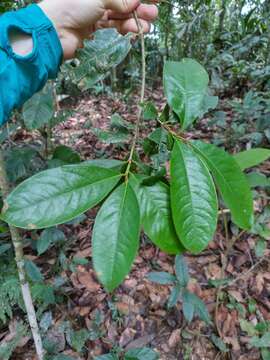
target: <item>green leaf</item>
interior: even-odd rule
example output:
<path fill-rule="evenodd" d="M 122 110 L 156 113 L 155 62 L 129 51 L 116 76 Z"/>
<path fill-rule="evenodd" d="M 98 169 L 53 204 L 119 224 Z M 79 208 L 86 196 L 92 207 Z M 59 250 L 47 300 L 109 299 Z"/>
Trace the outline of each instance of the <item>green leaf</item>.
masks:
<path fill-rule="evenodd" d="M 36 243 L 37 247 L 38 255 L 40 255 L 47 251 L 48 249 L 51 245 L 57 243 L 55 242 L 65 241 L 66 238 L 64 233 L 60 230 L 54 227 L 53 228 L 49 228 L 44 230 L 39 238 Z"/>
<path fill-rule="evenodd" d="M 237 162 L 242 170 L 244 170 L 258 165 L 266 160 L 270 158 L 270 149 L 260 148 L 255 148 L 257 149 L 252 149 L 245 151 L 239 153 L 234 155 L 234 158 Z"/>
<path fill-rule="evenodd" d="M 259 337 L 256 336 L 251 339 L 250 341 L 250 345 L 255 347 L 258 348 L 263 348 L 270 347 L 270 332 L 266 332 L 263 336 L 259 338 Z"/>
<path fill-rule="evenodd" d="M 50 327 L 52 326 L 53 322 L 52 312 L 50 311 L 46 311 L 42 316 L 39 323 L 40 328 L 43 332 L 47 332 Z"/>
<path fill-rule="evenodd" d="M 208 75 L 204 68 L 197 62 L 191 59 L 184 59 L 180 62 L 176 62 L 168 61 L 165 63 L 163 75 L 163 83 L 166 96 L 169 104 L 173 110 L 178 116 L 182 125 L 182 129 L 186 129 L 202 112 L 204 101 L 206 94 L 209 81 Z"/>
<path fill-rule="evenodd" d="M 104 142 L 108 144 L 119 144 L 127 142 L 129 139 L 129 134 L 125 132 L 119 130 L 117 131 L 104 131 L 97 128 L 96 127 L 93 131 L 100 141 Z"/>
<path fill-rule="evenodd" d="M 160 285 L 174 284 L 176 280 L 176 277 L 173 275 L 167 272 L 151 272 L 147 274 L 147 279 L 155 283 L 162 284 Z"/>
<path fill-rule="evenodd" d="M 30 176 L 32 173 L 36 173 L 42 165 L 38 158 L 38 154 L 36 150 L 30 147 L 21 147 L 17 146 L 19 147 L 14 147 L 5 153 L 5 162 L 7 174 L 10 182 L 16 182 Z"/>
<path fill-rule="evenodd" d="M 270 360 L 270 350 L 266 348 L 262 348 L 261 351 L 262 360 Z"/>
<path fill-rule="evenodd" d="M 54 357 L 53 358 L 52 360 L 75 360 L 75 358 L 73 357 L 62 354 L 60 354 Z"/>
<path fill-rule="evenodd" d="M 1 126 L 0 131 L 0 144 L 1 144 L 9 138 L 19 129 L 20 125 L 19 123 L 14 124 L 10 123 L 6 123 L 6 124 Z"/>
<path fill-rule="evenodd" d="M 56 147 L 53 154 L 53 159 L 61 160 L 63 163 L 63 165 L 67 164 L 71 164 L 80 163 L 80 155 L 73 149 L 69 147 L 64 145 L 59 145 L 61 146 Z"/>
<path fill-rule="evenodd" d="M 39 302 L 40 303 L 44 306 L 44 305 L 48 305 L 55 304 L 56 302 L 55 294 L 54 293 L 54 289 L 52 286 L 42 283 L 36 283 L 31 287 L 32 293 L 32 295 L 35 302 Z"/>
<path fill-rule="evenodd" d="M 124 360 L 158 360 L 159 357 L 157 353 L 151 349 L 144 347 L 146 348 L 131 349 L 127 351 L 125 355 Z"/>
<path fill-rule="evenodd" d="M 140 185 L 140 181 L 138 177 L 133 175 L 130 180 L 136 194 L 140 208 L 141 217 L 141 221 L 144 231 L 151 241 L 163 251 L 170 254 L 176 254 L 182 252 L 184 250 L 176 234 L 172 218 L 170 203 L 170 196 L 169 187 L 165 184 L 161 182 L 158 182 L 150 186 L 146 186 Z"/>
<path fill-rule="evenodd" d="M 223 150 L 211 144 L 204 143 L 200 141 L 193 141 L 192 144 L 195 150 L 208 166 L 214 178 L 226 205 L 230 208 L 233 220 L 238 226 L 244 229 L 250 229 L 253 222 L 253 207 L 252 194 L 246 178 L 242 172 L 234 158 Z"/>
<path fill-rule="evenodd" d="M 270 187 L 270 178 L 268 178 L 263 174 L 259 172 L 252 172 L 246 175 L 249 183 L 252 188 L 259 187 Z"/>
<path fill-rule="evenodd" d="M 94 360 L 119 360 L 119 357 L 117 355 L 113 354 L 104 354 L 106 355 L 102 355 L 100 356 L 94 357 Z"/>
<path fill-rule="evenodd" d="M 12 248 L 12 245 L 8 243 L 0 245 L 0 255 L 1 255 L 8 251 Z"/>
<path fill-rule="evenodd" d="M 86 342 L 90 337 L 90 332 L 85 329 L 81 329 L 77 331 L 72 331 L 70 335 L 70 340 L 72 348 L 76 350 L 77 352 L 81 352 L 83 349 Z"/>
<path fill-rule="evenodd" d="M 25 260 L 25 270 L 29 278 L 34 282 L 39 282 L 43 281 L 44 278 L 40 270 L 35 264 L 33 261 L 29 260 Z"/>
<path fill-rule="evenodd" d="M 168 300 L 167 305 L 168 309 L 172 308 L 172 307 L 176 306 L 177 303 L 179 299 L 181 291 L 179 284 L 177 284 L 172 290 Z"/>
<path fill-rule="evenodd" d="M 47 85 L 43 90 L 37 93 L 29 100 L 24 104 L 23 109 L 23 116 L 24 122 L 28 130 L 33 130 L 42 128 L 44 125 L 48 124 L 50 120 L 54 114 L 54 108 L 53 89 L 51 85 Z"/>
<path fill-rule="evenodd" d="M 221 286 L 227 285 L 231 280 L 227 278 L 223 278 L 225 279 L 209 279 L 208 281 L 209 285 L 210 285 L 217 288 Z"/>
<path fill-rule="evenodd" d="M 83 162 L 83 163 L 98 167 L 106 168 L 115 170 L 116 171 L 120 171 L 123 166 L 126 163 L 123 161 L 112 159 L 95 159 L 93 160 L 88 160 Z"/>
<path fill-rule="evenodd" d="M 110 128 L 113 129 L 124 130 L 126 133 L 129 129 L 130 130 L 134 129 L 134 124 L 131 123 L 123 119 L 118 113 L 114 113 L 111 117 L 111 119 Z"/>
<path fill-rule="evenodd" d="M 144 109 L 143 116 L 144 120 L 155 120 L 158 116 L 158 111 L 154 104 L 151 102 L 147 102 L 144 107 Z"/>
<path fill-rule="evenodd" d="M 209 313 L 204 303 L 199 297 L 192 293 L 186 290 L 184 290 L 182 296 L 184 304 L 185 303 L 189 303 L 193 305 L 195 313 L 197 314 L 199 318 L 208 324 L 212 323 L 210 318 Z"/>
<path fill-rule="evenodd" d="M 217 335 L 212 334 L 211 337 L 211 339 L 213 343 L 221 352 L 225 353 L 229 351 L 225 344 L 220 337 L 215 336 Z"/>
<path fill-rule="evenodd" d="M 175 259 L 175 270 L 176 276 L 180 286 L 184 288 L 185 287 L 188 285 L 189 280 L 189 276 L 188 267 L 185 259 L 183 255 L 177 255 Z"/>
<path fill-rule="evenodd" d="M 32 229 L 45 228 L 64 223 L 78 216 L 97 204 L 108 195 L 108 194 L 119 181 L 121 175 L 114 171 L 85 164 L 80 164 L 76 165 L 69 165 L 44 171 L 21 183 L 7 198 L 2 214 L 2 219 L 8 223 L 21 228 Z"/>
<path fill-rule="evenodd" d="M 195 309 L 195 307 L 193 303 L 189 301 L 189 299 L 184 292 L 182 300 L 183 302 L 183 314 L 185 318 L 189 323 L 193 320 Z"/>
<path fill-rule="evenodd" d="M 264 256 L 265 251 L 267 247 L 267 244 L 265 240 L 263 239 L 259 239 L 256 243 L 255 249 L 255 253 L 257 257 L 261 257 Z"/>
<path fill-rule="evenodd" d="M 217 198 L 214 184 L 210 174 L 205 164 L 190 147 L 176 140 L 173 150 L 171 160 L 171 203 L 175 227 L 178 235 L 185 248 L 194 253 L 198 253 L 204 249 L 212 239 L 216 228 L 218 207 L 217 202 Z"/>
<path fill-rule="evenodd" d="M 93 253 L 93 263 L 99 279 L 108 291 L 114 290 L 124 279 L 130 270 L 138 249 L 139 244 L 140 212 L 138 202 L 135 194 L 131 186 L 127 183 L 119 186 L 109 197 L 104 203 L 99 211 L 94 225 L 92 241 Z"/>
<path fill-rule="evenodd" d="M 240 327 L 242 331 L 246 332 L 248 336 L 252 336 L 257 335 L 258 332 L 257 332 L 255 327 L 251 322 L 244 319 L 240 319 Z"/>
<path fill-rule="evenodd" d="M 203 117 L 203 115 L 211 110 L 215 109 L 216 108 L 218 104 L 218 100 L 219 100 L 217 96 L 213 96 L 206 94 L 203 99 L 202 105 L 201 106 L 201 110 L 199 114 L 198 113 L 199 117 Z"/>
<path fill-rule="evenodd" d="M 90 41 L 85 41 L 84 48 L 78 51 L 78 57 L 80 61 L 80 65 L 74 69 L 72 66 L 68 67 L 69 74 L 71 75 L 73 81 L 77 84 L 80 82 L 80 87 L 85 90 L 91 88 L 97 82 L 102 80 L 109 75 L 112 68 L 115 67 L 124 60 L 131 48 L 131 33 L 124 36 L 120 35 L 116 30 L 111 28 L 112 29 L 105 29 L 99 30 L 94 33 L 94 39 Z"/>

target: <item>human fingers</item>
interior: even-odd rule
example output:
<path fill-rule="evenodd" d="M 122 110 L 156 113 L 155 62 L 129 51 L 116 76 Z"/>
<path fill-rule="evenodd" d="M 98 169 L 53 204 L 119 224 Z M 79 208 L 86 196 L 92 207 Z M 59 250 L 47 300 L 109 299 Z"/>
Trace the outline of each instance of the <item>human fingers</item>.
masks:
<path fill-rule="evenodd" d="M 105 5 L 106 9 L 111 10 L 122 13 L 129 13 L 133 11 L 139 6 L 140 2 L 140 0 L 105 0 Z"/>
<path fill-rule="evenodd" d="M 158 10 L 156 6 L 155 5 L 147 4 L 142 4 L 138 6 L 136 10 L 138 17 L 144 20 L 149 21 L 153 21 L 157 18 L 158 14 Z M 113 11 L 109 10 L 111 11 L 108 11 L 108 19 L 120 20 L 125 19 L 131 18 L 133 17 L 132 13 L 121 13 Z"/>
<path fill-rule="evenodd" d="M 102 20 L 97 23 L 97 28 L 115 28 L 119 31 L 118 32 L 122 34 L 126 34 L 130 32 L 137 33 L 139 32 L 138 27 L 135 20 L 132 18 L 129 19 L 123 20 Z M 147 20 L 139 19 L 143 32 L 146 33 L 150 31 L 150 24 Z"/>

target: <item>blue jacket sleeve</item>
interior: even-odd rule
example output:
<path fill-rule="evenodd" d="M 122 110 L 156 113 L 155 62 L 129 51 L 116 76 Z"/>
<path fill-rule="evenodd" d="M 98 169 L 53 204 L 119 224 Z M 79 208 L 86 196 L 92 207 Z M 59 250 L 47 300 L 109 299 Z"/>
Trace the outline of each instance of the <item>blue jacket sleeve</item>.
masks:
<path fill-rule="evenodd" d="M 55 29 L 51 22 L 37 5 L 32 5 L 14 12 L 8 12 L 0 17 L 0 126 L 6 122 L 12 110 L 19 107 L 35 93 L 43 87 L 48 79 L 56 78 L 58 72 L 62 61 L 63 53 L 62 47 Z M 31 35 L 33 40 L 33 48 L 32 52 L 24 57 L 14 53 L 9 42 L 9 33 L 15 29 Z"/>

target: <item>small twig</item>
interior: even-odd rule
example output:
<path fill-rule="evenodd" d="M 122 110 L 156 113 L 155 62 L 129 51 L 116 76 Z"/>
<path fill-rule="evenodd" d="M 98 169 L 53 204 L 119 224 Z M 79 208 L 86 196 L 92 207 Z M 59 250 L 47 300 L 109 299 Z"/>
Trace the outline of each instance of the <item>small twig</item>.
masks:
<path fill-rule="evenodd" d="M 227 219 L 226 215 L 222 209 L 221 212 L 223 220 L 225 232 L 225 235 L 227 247 L 226 251 L 222 260 L 221 277 L 221 279 L 223 279 L 225 274 L 225 270 L 227 265 L 227 257 L 229 252 L 231 248 L 231 244 L 228 244 L 229 242 L 229 235 L 228 228 Z M 215 313 L 215 323 L 216 329 L 220 338 L 222 338 L 222 333 L 219 327 L 218 320 L 219 305 L 221 292 L 222 289 L 220 285 L 217 290 L 216 298 Z"/>
<path fill-rule="evenodd" d="M 135 128 L 135 132 L 128 161 L 128 165 L 125 174 L 126 182 L 128 179 L 128 177 L 130 170 L 133 158 L 136 145 L 138 140 L 139 134 L 139 130 L 142 117 L 143 108 L 142 107 L 145 97 L 146 75 L 146 60 L 145 45 L 143 29 L 139 19 L 137 15 L 136 11 L 133 11 L 133 16 L 137 26 L 139 35 L 141 42 L 141 46 L 142 76 L 141 91 L 140 98 L 140 102 L 138 105 L 138 110 L 136 123 Z"/>
<path fill-rule="evenodd" d="M 15 255 L 15 259 L 17 266 L 21 289 L 24 302 L 29 323 L 32 333 L 35 345 L 36 352 L 39 360 L 44 360 L 44 352 L 35 311 L 31 295 L 30 288 L 26 275 L 24 265 L 23 242 L 18 229 L 12 226 L 9 226 L 11 238 L 14 247 Z M 4 158 L 1 149 L 0 151 L 0 187 L 3 199 L 7 197 L 9 193 L 9 186 L 6 173 L 5 166 Z"/>
<path fill-rule="evenodd" d="M 224 279 L 225 275 L 225 271 L 228 264 L 228 258 L 231 251 L 235 243 L 246 231 L 246 230 L 241 231 L 237 236 L 231 238 L 231 241 L 229 238 L 229 232 L 227 219 L 226 212 L 222 209 L 220 210 L 223 220 L 225 233 L 225 237 L 227 246 L 221 262 L 222 262 L 221 274 L 220 279 Z M 218 316 L 220 301 L 220 297 L 221 293 L 224 288 L 224 286 L 220 285 L 217 290 L 216 298 L 215 315 L 215 323 L 217 331 L 220 337 L 222 338 L 222 333 L 219 327 L 218 322 Z"/>
<path fill-rule="evenodd" d="M 252 266 L 245 272 L 241 274 L 235 278 L 231 280 L 228 284 L 222 286 L 222 289 L 226 288 L 234 284 L 242 278 L 245 277 L 251 273 L 252 273 L 254 269 L 258 266 L 264 261 L 265 261 L 269 262 L 270 260 L 265 257 L 262 257 L 259 261 Z"/>

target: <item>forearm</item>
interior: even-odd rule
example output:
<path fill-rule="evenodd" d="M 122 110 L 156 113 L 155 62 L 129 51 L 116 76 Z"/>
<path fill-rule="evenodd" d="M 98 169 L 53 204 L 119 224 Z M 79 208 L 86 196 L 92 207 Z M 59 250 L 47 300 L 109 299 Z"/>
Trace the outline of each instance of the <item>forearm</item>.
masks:
<path fill-rule="evenodd" d="M 19 107 L 35 93 L 41 89 L 49 78 L 55 78 L 59 69 L 62 59 L 62 48 L 57 34 L 53 25 L 38 6 L 34 5 L 13 13 L 7 13 L 0 17 L 0 125 L 7 121 L 11 111 L 15 108 Z"/>

